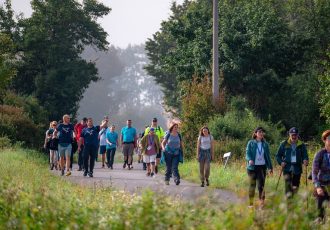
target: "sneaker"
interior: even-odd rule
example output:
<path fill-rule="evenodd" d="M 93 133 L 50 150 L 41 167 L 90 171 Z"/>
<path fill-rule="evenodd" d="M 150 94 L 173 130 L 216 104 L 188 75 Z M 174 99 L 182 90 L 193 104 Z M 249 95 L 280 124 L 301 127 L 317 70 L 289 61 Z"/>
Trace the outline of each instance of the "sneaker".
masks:
<path fill-rule="evenodd" d="M 248 207 L 249 209 L 253 209 L 255 207 L 253 205 L 249 205 Z"/>
<path fill-rule="evenodd" d="M 102 164 L 102 168 L 105 168 L 105 166 L 106 165 Z"/>
<path fill-rule="evenodd" d="M 204 182 L 201 182 L 201 187 L 204 187 Z"/>
<path fill-rule="evenodd" d="M 70 176 L 71 175 L 71 171 L 67 171 L 66 176 Z"/>
<path fill-rule="evenodd" d="M 176 181 L 175 179 L 175 184 L 178 185 L 180 184 L 180 180 L 178 178 Z"/>
<path fill-rule="evenodd" d="M 58 170 L 58 166 L 56 164 L 55 166 L 55 170 Z"/>
<path fill-rule="evenodd" d="M 54 164 L 51 164 L 50 169 L 51 170 L 55 169 L 54 168 Z"/>
<path fill-rule="evenodd" d="M 152 177 L 154 177 L 154 173 L 152 171 L 150 175 Z"/>
<path fill-rule="evenodd" d="M 91 172 L 89 172 L 88 175 L 89 177 L 93 177 L 93 173 Z"/>
<path fill-rule="evenodd" d="M 207 186 L 211 185 L 209 183 L 209 181 L 210 180 L 206 179 L 206 186 Z"/>
<path fill-rule="evenodd" d="M 165 180 L 165 185 L 169 185 L 169 181 L 167 180 Z"/>
<path fill-rule="evenodd" d="M 64 170 L 62 168 L 61 172 L 61 176 L 64 176 Z"/>
<path fill-rule="evenodd" d="M 83 176 L 86 177 L 88 173 L 87 171 L 84 171 Z"/>
<path fill-rule="evenodd" d="M 110 166 L 110 169 L 113 170 L 113 166 Z"/>
<path fill-rule="evenodd" d="M 110 164 L 106 163 L 107 167 L 110 168 L 111 168 Z"/>
<path fill-rule="evenodd" d="M 123 165 L 123 168 L 126 168 L 126 161 Z"/>
<path fill-rule="evenodd" d="M 129 170 L 133 169 L 133 166 L 129 164 L 128 167 Z"/>
<path fill-rule="evenodd" d="M 82 168 L 80 166 L 77 171 L 82 171 Z"/>
<path fill-rule="evenodd" d="M 148 172 L 147 171 L 146 176 L 150 176 L 151 174 L 152 173 Z"/>

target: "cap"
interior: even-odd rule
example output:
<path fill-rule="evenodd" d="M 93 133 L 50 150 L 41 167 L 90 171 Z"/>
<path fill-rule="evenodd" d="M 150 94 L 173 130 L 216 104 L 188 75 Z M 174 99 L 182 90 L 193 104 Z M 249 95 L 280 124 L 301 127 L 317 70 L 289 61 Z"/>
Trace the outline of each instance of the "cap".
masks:
<path fill-rule="evenodd" d="M 255 133 L 261 130 L 261 131 L 265 132 L 265 129 L 260 126 L 258 127 L 254 130 Z"/>
<path fill-rule="evenodd" d="M 152 120 L 153 122 L 157 122 L 157 118 L 153 118 Z"/>
<path fill-rule="evenodd" d="M 296 127 L 292 127 L 291 129 L 290 127 L 289 134 L 298 134 L 298 129 Z"/>
<path fill-rule="evenodd" d="M 152 126 L 149 130 L 149 133 L 151 131 L 155 131 L 155 130 Z"/>

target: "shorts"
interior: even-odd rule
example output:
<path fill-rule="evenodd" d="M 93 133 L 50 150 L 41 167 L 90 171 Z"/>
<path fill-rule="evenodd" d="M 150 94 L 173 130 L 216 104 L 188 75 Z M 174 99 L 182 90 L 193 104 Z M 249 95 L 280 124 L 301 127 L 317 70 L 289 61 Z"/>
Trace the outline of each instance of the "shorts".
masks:
<path fill-rule="evenodd" d="M 101 145 L 99 149 L 99 154 L 103 155 L 104 154 L 106 153 L 106 145 Z"/>
<path fill-rule="evenodd" d="M 72 146 L 70 143 L 67 147 L 66 145 L 65 147 L 60 144 L 58 146 L 58 153 L 60 157 L 71 157 Z"/>
<path fill-rule="evenodd" d="M 146 163 L 155 163 L 156 159 L 156 155 L 143 155 L 143 161 Z"/>

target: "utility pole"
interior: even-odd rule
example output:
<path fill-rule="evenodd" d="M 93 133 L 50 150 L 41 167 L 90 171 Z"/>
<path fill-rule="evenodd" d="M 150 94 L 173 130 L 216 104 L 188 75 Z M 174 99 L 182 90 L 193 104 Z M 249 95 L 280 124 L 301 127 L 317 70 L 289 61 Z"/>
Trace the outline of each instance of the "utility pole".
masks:
<path fill-rule="evenodd" d="M 218 0 L 213 0 L 213 57 L 212 76 L 212 81 L 213 105 L 217 106 L 216 105 L 219 100 L 219 54 L 218 49 L 219 51 L 218 36 Z"/>

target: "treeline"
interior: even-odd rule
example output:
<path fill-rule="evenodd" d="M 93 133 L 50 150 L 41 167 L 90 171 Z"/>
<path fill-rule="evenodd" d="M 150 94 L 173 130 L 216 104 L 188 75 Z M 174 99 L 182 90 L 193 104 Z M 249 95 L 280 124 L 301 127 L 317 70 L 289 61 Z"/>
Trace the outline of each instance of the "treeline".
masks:
<path fill-rule="evenodd" d="M 7 0 L 0 8 L 0 103 L 0 137 L 5 141 L 23 141 L 30 146 L 38 146 L 42 137 L 43 128 L 49 120 L 58 120 L 67 113 L 75 117 L 80 100 L 89 83 L 99 79 L 97 69 L 92 61 L 85 61 L 81 55 L 87 45 L 99 50 L 106 50 L 108 44 L 106 40 L 107 34 L 97 21 L 97 19 L 109 13 L 111 9 L 93 0 L 85 0 L 81 3 L 74 0 L 65 0 L 61 1 L 53 0 L 42 1 L 32 0 L 31 4 L 33 12 L 31 18 L 25 18 L 21 15 L 16 16 L 11 6 L 11 1 Z"/>
<path fill-rule="evenodd" d="M 220 111 L 214 111 L 206 106 L 202 107 L 198 100 L 204 101 L 197 96 L 195 106 L 191 100 L 183 100 L 188 97 L 193 98 L 193 91 L 206 75 L 207 80 L 212 74 L 212 1 L 199 0 L 193 1 L 186 0 L 182 5 L 172 4 L 172 13 L 169 19 L 162 22 L 161 29 L 152 36 L 146 43 L 146 50 L 151 63 L 146 66 L 147 73 L 155 77 L 157 83 L 163 87 L 167 108 L 177 112 L 184 120 L 191 122 L 197 127 L 207 123 L 216 114 L 221 117 L 225 117 L 228 112 L 237 109 L 242 109 L 240 114 L 246 117 L 245 108 L 257 117 L 277 125 L 281 124 L 287 127 L 298 126 L 304 138 L 316 137 L 329 121 L 330 115 L 330 96 L 329 92 L 330 74 L 329 54 L 330 46 L 330 1 L 324 0 L 267 0 L 263 1 L 255 0 L 248 1 L 242 0 L 219 0 L 219 55 L 221 82 L 220 88 L 221 92 Z M 200 120 L 192 120 L 197 114 L 201 114 Z M 224 123 L 224 128 L 230 129 L 230 125 Z M 206 95 L 201 90 L 198 95 Z M 201 112 L 194 115 L 191 111 Z M 281 125 L 280 131 L 286 130 Z M 230 133 L 222 132 L 230 137 Z M 220 130 L 216 124 L 215 129 Z"/>

